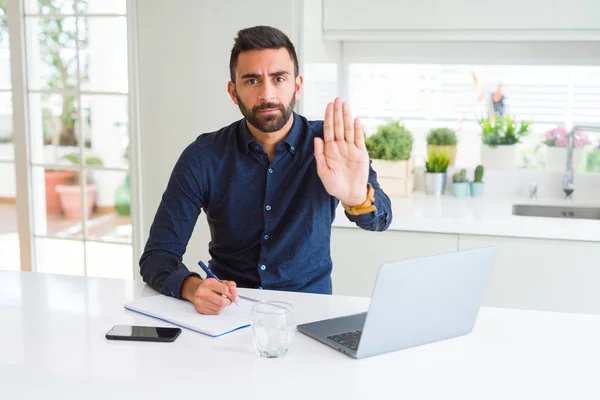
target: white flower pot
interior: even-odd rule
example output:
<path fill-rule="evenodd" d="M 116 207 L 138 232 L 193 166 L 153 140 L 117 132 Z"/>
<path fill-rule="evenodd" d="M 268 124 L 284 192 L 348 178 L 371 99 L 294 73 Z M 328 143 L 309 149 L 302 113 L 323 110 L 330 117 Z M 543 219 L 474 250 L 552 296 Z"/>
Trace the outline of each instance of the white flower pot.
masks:
<path fill-rule="evenodd" d="M 443 194 L 445 190 L 447 177 L 447 173 L 433 173 L 425 172 L 424 180 L 425 184 L 426 193 L 429 195 L 435 195 L 439 196 Z"/>
<path fill-rule="evenodd" d="M 516 145 L 501 145 L 493 147 L 483 144 L 481 146 L 481 163 L 485 168 L 492 169 L 516 169 L 520 163 L 519 156 Z"/>
<path fill-rule="evenodd" d="M 546 154 L 546 169 L 549 171 L 554 171 L 563 172 L 566 170 L 567 156 L 567 149 L 564 147 L 546 146 L 545 152 Z M 582 164 L 584 156 L 584 152 L 582 148 L 574 148 L 573 151 L 573 167 L 574 171 L 578 171 Z"/>

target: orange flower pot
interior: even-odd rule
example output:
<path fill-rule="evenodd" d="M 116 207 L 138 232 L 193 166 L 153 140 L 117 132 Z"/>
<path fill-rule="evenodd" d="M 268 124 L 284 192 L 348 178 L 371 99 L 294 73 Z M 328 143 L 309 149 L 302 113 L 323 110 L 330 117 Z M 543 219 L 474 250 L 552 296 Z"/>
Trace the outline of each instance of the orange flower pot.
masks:
<path fill-rule="evenodd" d="M 75 171 L 63 171 L 45 170 L 46 207 L 47 214 L 59 214 L 62 210 L 60 197 L 56 190 L 56 186 L 68 179 L 76 176 L 77 172 Z"/>

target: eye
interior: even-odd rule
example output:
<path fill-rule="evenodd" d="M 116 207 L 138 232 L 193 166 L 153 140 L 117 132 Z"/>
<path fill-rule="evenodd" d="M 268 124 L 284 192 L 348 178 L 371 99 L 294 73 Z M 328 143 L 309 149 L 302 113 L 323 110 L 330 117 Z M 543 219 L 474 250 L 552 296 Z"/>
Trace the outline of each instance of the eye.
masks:
<path fill-rule="evenodd" d="M 250 85 L 253 85 L 257 83 L 257 79 L 253 78 L 246 80 L 246 83 Z"/>
<path fill-rule="evenodd" d="M 278 76 L 277 78 L 276 76 L 276 81 L 280 83 L 285 81 L 285 78 L 282 76 Z"/>

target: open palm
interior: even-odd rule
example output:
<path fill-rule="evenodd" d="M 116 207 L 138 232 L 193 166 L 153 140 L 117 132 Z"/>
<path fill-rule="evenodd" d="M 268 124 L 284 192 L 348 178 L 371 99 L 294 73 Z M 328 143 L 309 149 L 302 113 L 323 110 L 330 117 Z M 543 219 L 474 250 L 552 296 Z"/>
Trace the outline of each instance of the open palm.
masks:
<path fill-rule="evenodd" d="M 323 129 L 324 133 L 323 139 L 315 138 L 314 147 L 318 174 L 325 188 L 329 194 L 337 198 L 346 206 L 355 206 L 364 202 L 367 196 L 367 186 L 369 171 L 369 158 L 364 141 L 364 136 L 358 118 L 353 120 L 347 103 L 342 103 L 341 98 L 336 98 L 334 103 L 329 103 L 326 110 Z"/>

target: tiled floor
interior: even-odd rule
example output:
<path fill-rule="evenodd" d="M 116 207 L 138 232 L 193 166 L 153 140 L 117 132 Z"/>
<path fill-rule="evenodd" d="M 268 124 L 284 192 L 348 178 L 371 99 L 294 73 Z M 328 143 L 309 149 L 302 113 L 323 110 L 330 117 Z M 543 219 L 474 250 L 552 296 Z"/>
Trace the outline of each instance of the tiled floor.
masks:
<path fill-rule="evenodd" d="M 0 234 L 11 233 L 17 232 L 17 218 L 16 205 L 9 203 L 0 203 Z"/>
<path fill-rule="evenodd" d="M 47 220 L 47 235 L 51 239 L 36 239 L 36 250 L 37 270 L 43 272 L 61 273 L 81 275 L 85 273 L 92 276 L 101 276 L 127 279 L 131 277 L 133 262 L 131 244 L 132 238 L 131 221 L 130 217 L 112 214 L 94 214 L 87 223 L 88 231 L 88 238 L 100 241 L 120 242 L 124 244 L 100 243 L 88 243 L 84 246 L 80 240 L 82 228 L 80 221 L 67 219 L 60 215 L 48 215 Z M 0 203 L 0 269 L 20 270 L 17 216 L 15 204 Z M 74 241 L 60 240 L 62 239 L 75 239 Z M 87 264 L 84 259 L 84 254 L 87 259 Z"/>
<path fill-rule="evenodd" d="M 128 216 L 120 216 L 115 213 L 108 214 L 95 214 L 88 220 L 88 237 L 101 240 L 117 241 L 127 243 L 131 243 L 131 218 Z M 57 236 L 65 238 L 80 238 L 81 230 L 81 221 L 67 219 L 59 214 L 51 214 L 47 216 L 48 231 L 47 236 Z M 0 203 L 0 234 L 11 233 L 18 232 L 16 205 L 14 204 Z"/>

